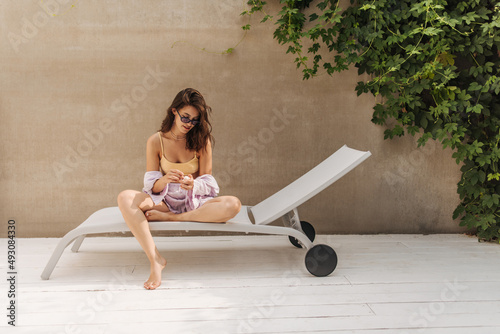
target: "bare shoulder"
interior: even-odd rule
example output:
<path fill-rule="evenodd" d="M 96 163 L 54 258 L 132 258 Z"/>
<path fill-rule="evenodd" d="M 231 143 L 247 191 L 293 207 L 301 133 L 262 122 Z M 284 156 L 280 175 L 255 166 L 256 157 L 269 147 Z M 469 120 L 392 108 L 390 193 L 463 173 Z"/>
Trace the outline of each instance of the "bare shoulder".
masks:
<path fill-rule="evenodd" d="M 147 151 L 150 152 L 154 152 L 158 154 L 160 154 L 161 149 L 160 138 L 158 134 L 158 132 L 156 132 L 148 138 L 147 143 Z"/>
<path fill-rule="evenodd" d="M 152 146 L 156 147 L 157 145 L 159 148 L 160 142 L 160 138 L 159 140 L 158 132 L 156 132 L 148 138 L 147 143 L 148 146 Z"/>

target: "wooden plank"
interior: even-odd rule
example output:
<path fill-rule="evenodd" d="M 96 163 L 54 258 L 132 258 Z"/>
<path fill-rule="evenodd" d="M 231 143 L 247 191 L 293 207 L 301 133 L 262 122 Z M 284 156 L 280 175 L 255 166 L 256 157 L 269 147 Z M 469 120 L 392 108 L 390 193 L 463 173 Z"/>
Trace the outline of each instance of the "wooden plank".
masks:
<path fill-rule="evenodd" d="M 437 315 L 444 314 L 468 314 L 472 313 L 491 314 L 495 314 L 500 315 L 500 301 L 496 300 L 492 301 L 441 301 L 413 303 L 409 302 L 379 303 L 369 304 L 370 307 L 376 315 L 391 316 L 421 314 L 428 314 L 430 318 L 433 314 Z"/>
<path fill-rule="evenodd" d="M 244 307 L 220 308 L 212 307 L 198 308 L 143 309 L 139 321 L 147 323 L 173 321 L 193 321 L 208 320 L 212 321 L 245 320 L 251 314 L 255 312 L 267 317 L 288 319 L 295 318 L 311 318 L 337 316 L 355 316 L 374 315 L 367 304 L 329 305 L 311 306 L 307 308 L 300 306 L 278 306 L 270 301 Z M 23 325 L 63 325 L 70 322 L 77 324 L 98 323 L 132 323 L 137 322 L 137 310 L 124 310 L 114 311 L 105 309 L 105 305 L 101 306 L 102 310 L 96 305 L 90 303 L 77 308 L 73 311 L 34 313 L 23 313 Z"/>

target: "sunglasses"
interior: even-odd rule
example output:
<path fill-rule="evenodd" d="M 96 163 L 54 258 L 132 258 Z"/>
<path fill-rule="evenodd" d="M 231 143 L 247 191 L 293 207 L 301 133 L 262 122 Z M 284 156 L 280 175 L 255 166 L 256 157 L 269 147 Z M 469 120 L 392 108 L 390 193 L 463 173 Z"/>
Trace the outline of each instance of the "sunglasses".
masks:
<path fill-rule="evenodd" d="M 176 111 L 180 118 L 182 122 L 187 124 L 188 123 L 192 123 L 193 126 L 195 126 L 199 124 L 201 122 L 198 120 L 194 120 L 194 119 L 192 120 L 188 117 L 184 117 L 180 115 L 178 111 Z"/>

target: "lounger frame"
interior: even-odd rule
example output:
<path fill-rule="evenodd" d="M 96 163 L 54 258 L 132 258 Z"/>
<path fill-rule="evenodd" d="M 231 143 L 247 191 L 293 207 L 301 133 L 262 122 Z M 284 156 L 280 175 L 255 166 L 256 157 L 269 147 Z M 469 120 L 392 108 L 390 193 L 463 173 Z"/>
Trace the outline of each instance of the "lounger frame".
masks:
<path fill-rule="evenodd" d="M 352 149 L 344 145 L 340 149 L 311 170 L 281 190 L 254 206 L 243 206 L 239 213 L 226 223 L 174 222 L 149 222 L 150 231 L 211 231 L 285 235 L 295 238 L 304 249 L 310 250 L 314 245 L 302 229 L 297 207 L 305 202 L 332 184 L 369 157 L 372 153 Z M 47 280 L 50 276 L 66 247 L 74 241 L 71 250 L 77 253 L 86 236 L 95 234 L 119 232 L 125 232 L 130 231 L 117 207 L 108 207 L 95 212 L 76 228 L 70 231 L 60 240 L 41 275 L 42 279 Z M 281 217 L 284 226 L 268 225 Z"/>

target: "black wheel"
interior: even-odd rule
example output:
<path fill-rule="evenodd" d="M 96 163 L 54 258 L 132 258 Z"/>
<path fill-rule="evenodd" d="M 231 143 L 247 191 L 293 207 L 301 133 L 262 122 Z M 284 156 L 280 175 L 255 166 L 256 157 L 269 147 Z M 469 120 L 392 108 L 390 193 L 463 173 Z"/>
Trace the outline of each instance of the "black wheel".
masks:
<path fill-rule="evenodd" d="M 329 245 L 320 244 L 311 248 L 307 253 L 305 259 L 305 264 L 307 269 L 311 274 L 315 276 L 322 277 L 327 276 L 335 270 L 338 261 L 337 256 L 335 252 Z"/>
<path fill-rule="evenodd" d="M 306 221 L 301 221 L 301 227 L 304 232 L 311 242 L 313 242 L 315 238 L 315 230 L 313 226 L 309 223 Z M 290 241 L 294 246 L 298 248 L 302 248 L 297 239 L 293 237 L 289 236 Z"/>

